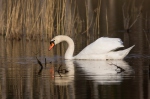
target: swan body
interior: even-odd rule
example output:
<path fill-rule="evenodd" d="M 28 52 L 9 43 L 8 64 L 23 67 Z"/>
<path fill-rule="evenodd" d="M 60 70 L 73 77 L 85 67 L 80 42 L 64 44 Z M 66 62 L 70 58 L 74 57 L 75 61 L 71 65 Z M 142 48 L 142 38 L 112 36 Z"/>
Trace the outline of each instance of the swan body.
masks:
<path fill-rule="evenodd" d="M 74 44 L 73 40 L 69 37 L 64 35 L 59 35 L 57 36 L 56 36 L 51 40 L 49 50 L 51 50 L 54 46 L 55 45 L 60 43 L 61 42 L 66 41 L 68 44 L 68 48 L 65 54 L 65 59 L 100 59 L 104 60 L 109 59 L 124 59 L 126 56 L 135 45 L 132 46 L 124 50 L 117 51 L 113 51 L 119 48 L 124 47 L 122 42 L 121 39 L 117 38 L 114 38 L 102 37 L 98 39 L 97 40 L 86 47 L 77 55 L 73 57 L 74 48 Z"/>

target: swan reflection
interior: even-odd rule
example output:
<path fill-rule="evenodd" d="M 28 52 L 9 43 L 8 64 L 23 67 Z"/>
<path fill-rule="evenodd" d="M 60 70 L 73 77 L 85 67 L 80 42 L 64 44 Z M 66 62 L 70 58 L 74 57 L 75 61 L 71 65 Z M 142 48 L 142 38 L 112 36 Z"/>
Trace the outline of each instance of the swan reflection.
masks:
<path fill-rule="evenodd" d="M 74 80 L 74 78 L 75 72 L 74 74 L 75 70 L 74 64 L 72 60 L 68 61 L 70 60 L 66 61 L 68 60 L 65 60 L 65 69 L 69 72 L 65 73 L 61 73 L 57 72 L 55 74 L 55 84 L 58 85 L 67 85 L 71 84 Z"/>
<path fill-rule="evenodd" d="M 75 61 L 76 66 L 81 68 L 79 68 L 79 69 L 83 70 L 84 74 L 85 74 L 87 79 L 92 80 L 95 82 L 97 82 L 103 84 L 116 84 L 122 81 L 123 80 L 123 76 L 125 76 L 126 74 L 126 76 L 131 74 L 133 70 L 132 69 L 128 64 L 128 63 L 122 60 L 115 60 L 101 61 L 91 60 L 93 61 L 87 60 L 78 60 L 80 61 Z"/>
<path fill-rule="evenodd" d="M 123 79 L 124 76 L 131 75 L 133 71 L 131 67 L 128 63 L 123 60 L 110 60 L 106 61 L 94 60 L 65 60 L 65 62 L 66 68 L 69 72 L 65 74 L 60 74 L 63 76 L 61 77 L 57 74 L 55 74 L 55 84 L 62 85 L 67 85 L 71 83 L 73 83 L 75 76 L 82 77 L 83 77 L 88 80 L 93 80 L 93 82 L 96 82 L 102 84 L 115 84 L 120 83 Z"/>

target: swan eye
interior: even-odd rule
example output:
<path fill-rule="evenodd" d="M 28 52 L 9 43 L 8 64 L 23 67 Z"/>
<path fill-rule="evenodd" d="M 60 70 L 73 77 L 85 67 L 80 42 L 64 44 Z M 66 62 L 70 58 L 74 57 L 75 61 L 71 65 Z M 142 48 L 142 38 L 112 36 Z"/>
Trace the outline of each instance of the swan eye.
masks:
<path fill-rule="evenodd" d="M 54 43 L 55 40 L 51 41 L 50 40 L 50 45 L 54 45 L 53 44 L 55 45 L 55 41 Z"/>

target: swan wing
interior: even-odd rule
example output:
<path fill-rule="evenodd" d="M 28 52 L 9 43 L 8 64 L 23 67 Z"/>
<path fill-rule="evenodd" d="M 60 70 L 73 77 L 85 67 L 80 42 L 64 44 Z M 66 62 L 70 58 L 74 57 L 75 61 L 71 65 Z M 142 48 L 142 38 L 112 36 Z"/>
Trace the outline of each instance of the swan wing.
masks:
<path fill-rule="evenodd" d="M 97 55 L 101 54 L 102 55 L 114 50 L 120 48 L 120 47 L 124 47 L 123 44 L 123 43 L 120 38 L 114 38 L 102 37 L 98 39 L 97 40 L 86 47 L 75 57 L 79 57 L 84 56 L 91 55 L 89 56 Z"/>

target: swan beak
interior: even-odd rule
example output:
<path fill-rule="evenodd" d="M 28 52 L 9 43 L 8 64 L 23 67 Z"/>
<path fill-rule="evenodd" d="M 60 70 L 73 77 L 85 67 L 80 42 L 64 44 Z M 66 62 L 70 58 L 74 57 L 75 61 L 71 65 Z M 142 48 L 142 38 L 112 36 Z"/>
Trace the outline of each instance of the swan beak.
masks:
<path fill-rule="evenodd" d="M 53 43 L 51 43 L 49 49 L 49 51 L 53 48 L 55 44 Z"/>

